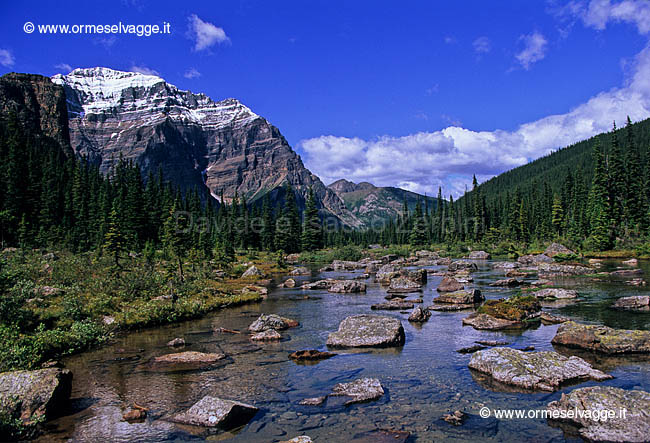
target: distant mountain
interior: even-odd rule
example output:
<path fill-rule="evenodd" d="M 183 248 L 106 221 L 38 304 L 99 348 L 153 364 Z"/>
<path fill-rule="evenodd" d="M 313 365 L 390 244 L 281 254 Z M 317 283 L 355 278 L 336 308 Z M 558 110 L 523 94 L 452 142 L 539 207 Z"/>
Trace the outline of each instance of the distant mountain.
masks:
<path fill-rule="evenodd" d="M 332 190 L 344 201 L 347 209 L 367 226 L 393 219 L 398 215 L 402 213 L 403 203 L 406 199 L 408 207 L 412 210 L 419 198 L 423 205 L 428 201 L 429 208 L 436 208 L 436 198 L 426 197 L 416 193 L 395 187 L 378 187 L 366 182 L 356 184 L 345 179 L 341 179 L 327 186 Z"/>
<path fill-rule="evenodd" d="M 206 189 L 217 199 L 223 193 L 225 201 L 230 201 L 236 194 L 250 202 L 257 201 L 267 193 L 277 204 L 283 201 L 283 185 L 289 181 L 295 190 L 299 206 L 303 207 L 310 187 L 314 190 L 322 215 L 333 215 L 344 224 L 353 227 L 360 227 L 363 223 L 347 209 L 343 201 L 304 166 L 299 155 L 295 153 L 277 128 L 235 99 L 214 101 L 205 95 L 181 90 L 156 76 L 97 67 L 86 69 L 76 69 L 67 75 L 56 75 L 51 79 L 55 84 L 63 86 L 67 100 L 71 147 L 78 156 L 86 156 L 106 174 L 120 157 L 137 162 L 145 174 L 162 170 L 165 177 L 185 189 L 191 188 Z"/>

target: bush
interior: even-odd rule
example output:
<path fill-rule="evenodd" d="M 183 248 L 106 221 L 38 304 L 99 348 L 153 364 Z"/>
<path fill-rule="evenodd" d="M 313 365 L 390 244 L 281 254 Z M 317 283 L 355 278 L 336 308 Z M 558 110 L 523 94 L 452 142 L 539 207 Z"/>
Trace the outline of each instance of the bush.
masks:
<path fill-rule="evenodd" d="M 559 263 L 570 262 L 575 262 L 580 260 L 580 256 L 574 253 L 566 254 L 568 253 L 557 253 L 553 258 L 554 261 Z"/>

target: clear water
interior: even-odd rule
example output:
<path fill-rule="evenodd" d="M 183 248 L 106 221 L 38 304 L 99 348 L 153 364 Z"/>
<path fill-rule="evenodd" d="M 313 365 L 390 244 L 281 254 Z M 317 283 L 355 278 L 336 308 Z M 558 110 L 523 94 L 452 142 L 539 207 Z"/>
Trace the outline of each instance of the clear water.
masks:
<path fill-rule="evenodd" d="M 488 332 L 462 326 L 461 321 L 470 311 L 453 313 L 435 312 L 425 325 L 409 324 L 406 313 L 384 311 L 379 313 L 401 318 L 406 334 L 406 343 L 402 348 L 362 351 L 337 351 L 339 355 L 312 365 L 297 364 L 287 358 L 290 352 L 302 349 L 324 349 L 327 337 L 345 316 L 370 312 L 370 305 L 384 300 L 386 292 L 369 278 L 367 294 L 331 294 L 324 291 L 275 290 L 261 303 L 223 310 L 200 320 L 128 334 L 101 349 L 67 358 L 65 364 L 74 373 L 73 407 L 49 425 L 50 431 L 42 441 L 156 441 L 229 440 L 237 442 L 264 442 L 284 440 L 306 433 L 316 441 L 336 442 L 362 439 L 377 428 L 410 431 L 412 441 L 556 441 L 577 440 L 542 419 L 499 420 L 479 418 L 480 407 L 538 409 L 576 387 L 572 385 L 554 393 L 498 392 L 466 367 L 471 355 L 457 354 L 456 349 L 473 345 L 476 340 L 505 340 L 517 349 L 532 345 L 538 350 L 552 350 L 551 340 L 558 326 L 540 326 L 520 332 Z M 582 321 L 603 323 L 612 327 L 650 329 L 650 313 L 619 313 L 608 308 L 614 298 L 642 293 L 647 289 L 626 286 L 621 283 L 587 282 L 583 279 L 565 279 L 561 284 L 579 291 L 582 300 L 553 306 L 551 311 Z M 184 427 L 164 421 L 164 417 L 185 409 L 207 394 L 254 404 L 261 410 L 249 424 L 232 432 L 218 433 Z M 141 366 L 152 357 L 171 352 L 164 343 L 176 337 L 184 337 L 188 344 L 183 350 L 226 353 L 230 363 L 214 370 L 177 373 L 148 372 Z M 650 391 L 650 357 L 605 358 L 591 353 L 557 350 L 581 356 L 616 377 L 602 384 Z M 329 400 L 324 406 L 299 406 L 301 399 L 328 394 L 335 383 L 349 381 L 362 377 L 378 377 L 387 393 L 377 401 L 345 407 L 339 402 Z M 283 332 L 284 339 L 278 343 L 251 343 L 248 336 L 214 332 L 219 327 L 244 331 L 260 313 L 275 313 L 298 320 L 301 326 Z M 517 291 L 487 288 L 486 284 L 504 277 L 499 270 L 492 271 L 485 262 L 474 275 L 475 283 L 488 298 L 499 298 Z M 133 402 L 151 409 L 145 422 L 129 424 L 120 418 Z M 455 427 L 441 420 L 442 414 L 461 409 L 469 415 L 463 426 Z M 430 305 L 441 277 L 431 277 L 423 292 L 424 306 Z M 354 278 L 355 273 L 315 273 L 312 277 L 297 278 L 298 282 L 328 277 Z M 608 261 L 603 269 L 610 270 L 620 264 Z M 591 381 L 578 386 L 598 384 Z M 648 274 L 650 266 L 642 264 Z"/>

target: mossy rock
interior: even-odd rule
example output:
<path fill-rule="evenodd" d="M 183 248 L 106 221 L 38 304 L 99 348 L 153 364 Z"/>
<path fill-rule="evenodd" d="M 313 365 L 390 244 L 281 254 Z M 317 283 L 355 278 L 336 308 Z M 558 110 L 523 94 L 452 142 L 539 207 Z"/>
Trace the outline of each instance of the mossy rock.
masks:
<path fill-rule="evenodd" d="M 489 300 L 479 307 L 477 312 L 489 315 L 493 317 L 514 321 L 524 321 L 536 315 L 541 309 L 541 305 L 535 296 L 528 295 L 523 296 L 517 296 L 507 299 Z"/>

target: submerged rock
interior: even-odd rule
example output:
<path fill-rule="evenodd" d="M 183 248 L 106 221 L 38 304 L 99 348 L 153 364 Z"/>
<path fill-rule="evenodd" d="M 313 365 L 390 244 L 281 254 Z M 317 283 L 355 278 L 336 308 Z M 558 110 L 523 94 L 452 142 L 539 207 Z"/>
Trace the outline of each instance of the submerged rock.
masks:
<path fill-rule="evenodd" d="M 566 276 L 585 275 L 593 273 L 595 269 L 579 265 L 571 265 L 551 263 L 541 263 L 538 267 L 538 274 L 541 276 Z"/>
<path fill-rule="evenodd" d="M 374 378 L 363 378 L 347 383 L 340 383 L 334 386 L 330 395 L 331 396 L 341 396 L 350 397 L 350 400 L 344 402 L 346 406 L 351 404 L 375 400 L 381 397 L 384 393 L 383 387 L 378 379 Z"/>
<path fill-rule="evenodd" d="M 623 297 L 616 300 L 611 308 L 623 310 L 642 311 L 650 311 L 650 296 L 632 296 L 628 297 Z"/>
<path fill-rule="evenodd" d="M 192 351 L 168 354 L 152 358 L 150 362 L 151 368 L 155 370 L 162 370 L 177 371 L 203 369 L 213 366 L 226 358 L 225 354 L 219 353 L 207 353 Z"/>
<path fill-rule="evenodd" d="M 489 340 L 476 340 L 475 343 L 486 346 L 491 346 L 489 347 L 498 346 L 504 346 L 509 344 L 510 343 L 505 341 Z"/>
<path fill-rule="evenodd" d="M 251 340 L 256 341 L 274 341 L 281 340 L 282 337 L 280 333 L 274 329 L 266 329 L 251 336 Z"/>
<path fill-rule="evenodd" d="M 302 284 L 301 289 L 317 290 L 328 289 L 333 285 L 337 283 L 338 281 L 339 280 L 329 279 L 322 279 L 324 280 L 319 280 L 315 282 L 308 283 Z"/>
<path fill-rule="evenodd" d="M 474 313 L 462 320 L 463 325 L 467 325 L 479 330 L 491 330 L 514 329 L 524 328 L 528 326 L 526 322 L 503 319 L 480 313 Z"/>
<path fill-rule="evenodd" d="M 495 269 L 503 269 L 507 270 L 518 269 L 520 266 L 520 264 L 516 262 L 496 262 L 491 265 Z"/>
<path fill-rule="evenodd" d="M 441 419 L 455 426 L 461 426 L 465 419 L 465 415 L 462 411 L 457 410 L 450 414 L 444 414 Z"/>
<path fill-rule="evenodd" d="M 444 277 L 438 286 L 436 290 L 439 292 L 453 292 L 463 290 L 465 286 L 452 277 Z"/>
<path fill-rule="evenodd" d="M 291 319 L 285 318 L 275 314 L 262 314 L 248 327 L 249 331 L 254 332 L 261 332 L 268 329 L 282 330 L 298 326 L 300 324 L 296 321 Z"/>
<path fill-rule="evenodd" d="M 517 261 L 519 263 L 528 266 L 533 265 L 537 265 L 543 263 L 552 263 L 554 259 L 544 254 L 540 254 L 536 255 L 524 255 L 518 258 Z"/>
<path fill-rule="evenodd" d="M 481 350 L 486 349 L 486 347 L 478 344 L 458 349 L 456 352 L 464 354 L 477 352 L 477 351 Z"/>
<path fill-rule="evenodd" d="M 621 277 L 636 276 L 643 275 L 644 273 L 642 269 L 625 269 L 623 270 L 619 270 L 611 272 L 610 273 L 611 276 L 616 277 Z"/>
<path fill-rule="evenodd" d="M 424 310 L 423 308 L 418 306 L 412 311 L 408 318 L 408 321 L 412 322 L 421 323 L 425 322 L 430 318 L 431 314 L 426 307 Z"/>
<path fill-rule="evenodd" d="M 293 438 L 289 440 L 285 440 L 278 443 L 313 443 L 313 441 L 309 436 L 305 435 L 301 435 Z"/>
<path fill-rule="evenodd" d="M 543 351 L 528 353 L 515 349 L 503 347 L 498 347 L 480 351 L 473 354 L 468 366 L 472 369 L 488 374 L 497 382 L 529 390 L 555 391 L 559 389 L 562 383 L 580 380 L 593 380 L 600 381 L 613 378 L 612 376 L 595 369 L 589 363 L 578 357 L 566 357 L 556 352 L 550 351 Z"/>
<path fill-rule="evenodd" d="M 616 329 L 600 325 L 585 325 L 570 321 L 561 325 L 558 329 L 552 341 L 553 344 L 596 351 L 608 354 L 633 353 L 646 353 L 650 352 L 650 331 L 638 330 L 628 330 Z"/>
<path fill-rule="evenodd" d="M 301 361 L 315 361 L 319 360 L 328 359 L 338 354 L 335 353 L 326 352 L 325 352 L 312 349 L 308 350 L 301 350 L 293 352 L 289 356 L 292 360 Z"/>
<path fill-rule="evenodd" d="M 186 411 L 175 415 L 171 417 L 170 421 L 185 424 L 208 427 L 220 427 L 224 429 L 231 429 L 242 425 L 248 422 L 257 413 L 258 409 L 254 406 L 236 401 L 222 399 L 210 396 L 206 396 Z"/>
<path fill-rule="evenodd" d="M 366 291 L 366 284 L 364 283 L 353 280 L 343 280 L 335 283 L 328 288 L 328 292 L 337 293 L 357 293 Z"/>
<path fill-rule="evenodd" d="M 606 386 L 594 386 L 575 389 L 567 394 L 563 394 L 560 400 L 549 403 L 547 407 L 550 419 L 560 421 L 569 422 L 578 427 L 580 436 L 589 441 L 616 442 L 647 442 L 650 435 L 650 393 L 639 390 L 625 390 L 618 388 Z M 602 417 L 607 411 L 612 411 L 618 416 L 614 417 Z M 625 411 L 625 417 L 621 416 L 621 411 Z"/>
<path fill-rule="evenodd" d="M 68 369 L 52 368 L 29 371 L 17 371 L 0 373 L 0 415 L 7 420 L 20 420 L 25 425 L 31 425 L 43 419 L 48 419 L 68 403 L 72 387 L 72 374 Z"/>
<path fill-rule="evenodd" d="M 638 260 L 635 258 L 631 258 L 633 259 L 626 260 L 621 263 L 625 265 L 628 266 L 638 266 Z"/>
<path fill-rule="evenodd" d="M 337 331 L 329 334 L 327 341 L 327 345 L 334 348 L 357 347 L 385 347 L 400 346 L 404 344 L 405 340 L 404 328 L 398 319 L 392 317 L 375 315 L 362 314 L 348 317 L 341 322 Z"/>
<path fill-rule="evenodd" d="M 571 290 L 559 288 L 548 288 L 535 291 L 530 293 L 540 299 L 574 299 L 578 297 L 578 293 L 574 290 Z"/>
<path fill-rule="evenodd" d="M 506 279 L 498 280 L 490 284 L 489 286 L 496 287 L 513 287 L 520 286 L 523 282 L 514 278 L 508 278 Z"/>
<path fill-rule="evenodd" d="M 328 396 L 319 396 L 321 397 L 316 397 L 308 398 L 304 399 L 299 402 L 300 405 L 314 406 L 318 406 L 323 404 Z"/>
<path fill-rule="evenodd" d="M 283 287 L 288 288 L 294 288 L 296 285 L 296 283 L 294 279 L 290 278 L 286 280 L 285 280 L 283 284 Z"/>

